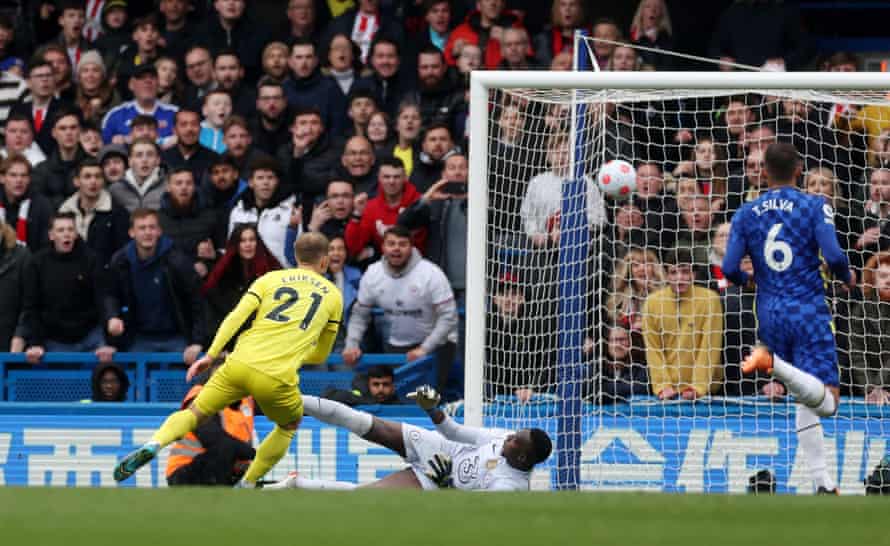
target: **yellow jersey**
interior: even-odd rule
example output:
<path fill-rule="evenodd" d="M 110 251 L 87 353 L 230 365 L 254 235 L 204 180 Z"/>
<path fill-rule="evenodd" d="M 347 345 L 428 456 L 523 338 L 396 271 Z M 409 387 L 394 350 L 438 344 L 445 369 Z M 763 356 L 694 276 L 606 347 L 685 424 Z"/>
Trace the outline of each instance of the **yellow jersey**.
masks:
<path fill-rule="evenodd" d="M 287 384 L 297 384 L 297 372 L 315 350 L 322 335 L 331 340 L 336 336 L 342 318 L 343 306 L 341 292 L 334 284 L 322 276 L 307 269 L 297 268 L 270 272 L 255 280 L 239 303 L 222 324 L 208 352 L 217 356 L 228 341 L 251 314 L 256 313 L 251 326 L 241 334 L 230 357 Z"/>

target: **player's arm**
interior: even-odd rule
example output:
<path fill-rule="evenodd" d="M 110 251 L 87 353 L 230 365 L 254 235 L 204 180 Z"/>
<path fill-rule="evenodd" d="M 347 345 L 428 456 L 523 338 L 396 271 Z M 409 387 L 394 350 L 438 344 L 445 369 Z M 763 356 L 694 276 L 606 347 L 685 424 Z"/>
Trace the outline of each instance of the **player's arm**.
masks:
<path fill-rule="evenodd" d="M 186 381 L 190 382 L 195 376 L 209 368 L 228 342 L 235 334 L 260 304 L 259 292 L 255 287 L 263 278 L 259 278 L 250 288 L 241 299 L 235 309 L 228 314 L 218 329 L 211 346 L 203 356 L 191 364 L 186 374 Z"/>
<path fill-rule="evenodd" d="M 831 206 L 826 204 L 815 220 L 816 224 L 815 233 L 822 255 L 835 277 L 851 286 L 855 281 L 850 270 L 848 258 L 838 243 L 834 221 L 834 212 Z"/>
<path fill-rule="evenodd" d="M 439 433 L 449 440 L 465 444 L 478 445 L 502 437 L 506 431 L 461 425 L 452 419 L 438 408 L 440 397 L 436 390 L 427 384 L 417 388 L 413 393 L 409 393 L 407 397 L 415 399 L 419 407 L 425 411 L 431 419 Z"/>
<path fill-rule="evenodd" d="M 723 274 L 729 281 L 738 286 L 746 286 L 751 279 L 749 275 L 741 269 L 741 262 L 743 257 L 748 254 L 747 247 L 742 227 L 743 215 L 741 211 L 735 214 L 732 222 L 728 241 L 722 266 Z"/>
<path fill-rule="evenodd" d="M 256 281 L 252 287 L 244 294 L 236 307 L 228 314 L 219 327 L 211 345 L 206 354 L 211 358 L 216 358 L 230 340 L 251 315 L 259 306 L 261 299 L 256 289 Z"/>

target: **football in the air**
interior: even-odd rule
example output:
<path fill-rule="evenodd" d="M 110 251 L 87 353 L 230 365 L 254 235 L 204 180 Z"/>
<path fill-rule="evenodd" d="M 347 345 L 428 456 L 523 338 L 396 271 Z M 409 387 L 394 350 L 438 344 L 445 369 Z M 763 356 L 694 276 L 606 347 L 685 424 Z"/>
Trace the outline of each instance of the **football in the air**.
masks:
<path fill-rule="evenodd" d="M 636 173 L 634 168 L 629 162 L 622 160 L 610 160 L 603 165 L 600 169 L 597 176 L 598 186 L 604 194 L 615 197 L 628 196 L 636 189 Z"/>

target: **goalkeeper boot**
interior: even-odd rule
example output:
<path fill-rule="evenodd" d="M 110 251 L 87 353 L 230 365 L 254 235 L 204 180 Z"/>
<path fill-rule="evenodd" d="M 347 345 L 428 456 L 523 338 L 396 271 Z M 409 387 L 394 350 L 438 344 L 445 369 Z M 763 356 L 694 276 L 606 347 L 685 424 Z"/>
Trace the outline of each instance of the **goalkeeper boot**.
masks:
<path fill-rule="evenodd" d="M 840 494 L 838 488 L 828 489 L 821 485 L 817 490 L 816 495 L 828 495 L 839 496 Z"/>
<path fill-rule="evenodd" d="M 123 459 L 119 463 L 114 470 L 113 477 L 115 481 L 119 482 L 128 478 L 140 468 L 152 460 L 156 456 L 159 451 L 161 446 L 158 442 L 148 442 L 139 448 L 131 452 Z"/>
<path fill-rule="evenodd" d="M 742 370 L 744 374 L 750 374 L 758 371 L 762 371 L 768 374 L 772 374 L 773 364 L 773 355 L 771 350 L 767 347 L 763 345 L 759 345 L 753 349 L 749 355 L 745 359 L 742 364 Z"/>

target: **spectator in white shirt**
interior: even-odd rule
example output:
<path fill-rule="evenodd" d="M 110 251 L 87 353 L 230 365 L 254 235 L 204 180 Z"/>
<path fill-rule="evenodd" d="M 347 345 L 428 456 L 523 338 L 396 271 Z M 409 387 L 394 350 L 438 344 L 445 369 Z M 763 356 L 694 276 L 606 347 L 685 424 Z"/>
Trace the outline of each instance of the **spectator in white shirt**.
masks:
<path fill-rule="evenodd" d="M 439 386 L 444 388 L 454 359 L 458 317 L 453 293 L 447 278 L 440 268 L 425 258 L 412 246 L 410 229 L 396 225 L 386 230 L 383 241 L 383 258 L 370 266 L 360 281 L 359 292 L 349 320 L 346 343 L 342 354 L 345 364 L 354 366 L 363 353 L 359 346 L 370 323 L 372 307 L 382 308 L 388 334 L 384 342 L 386 353 L 404 353 L 409 362 L 436 353 Z"/>

